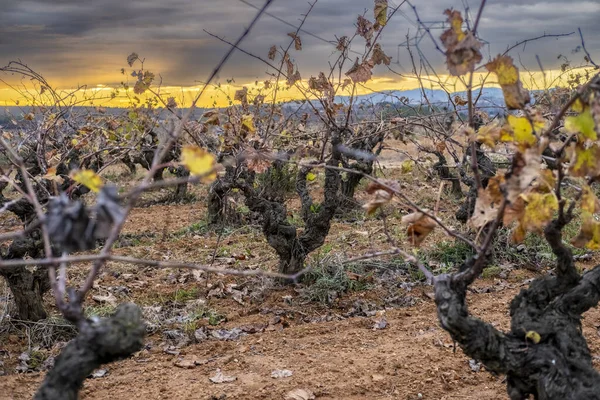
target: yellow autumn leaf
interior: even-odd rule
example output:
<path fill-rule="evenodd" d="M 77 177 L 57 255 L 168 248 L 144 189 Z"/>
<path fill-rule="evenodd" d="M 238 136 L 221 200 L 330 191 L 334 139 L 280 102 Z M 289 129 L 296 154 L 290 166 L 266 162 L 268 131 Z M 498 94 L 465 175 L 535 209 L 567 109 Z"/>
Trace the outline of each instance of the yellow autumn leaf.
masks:
<path fill-rule="evenodd" d="M 525 89 L 520 81 L 518 70 L 514 65 L 512 57 L 505 55 L 500 55 L 484 66 L 490 71 L 495 73 L 502 89 L 506 105 L 508 109 L 521 109 L 530 102 L 530 97 L 529 92 Z"/>
<path fill-rule="evenodd" d="M 588 106 L 583 112 L 576 116 L 570 116 L 565 118 L 565 122 L 564 126 L 566 131 L 570 133 L 580 133 L 584 137 L 591 140 L 597 140 L 597 134 L 595 130 L 595 124 L 594 119 L 591 112 L 591 110 Z"/>
<path fill-rule="evenodd" d="M 521 147 L 530 147 L 535 144 L 537 139 L 533 132 L 533 128 L 529 120 L 525 117 L 516 117 L 510 114 L 507 119 L 508 123 L 513 131 L 514 141 Z"/>
<path fill-rule="evenodd" d="M 600 222 L 596 221 L 595 220 L 592 213 L 584 210 L 581 215 L 582 221 L 582 225 L 580 231 L 576 237 L 571 240 L 572 245 L 579 248 L 586 248 L 592 250 L 600 250 Z"/>
<path fill-rule="evenodd" d="M 215 161 L 215 157 L 207 151 L 197 146 L 184 146 L 182 150 L 181 159 L 181 163 L 190 171 L 191 175 L 204 176 L 214 175 Z"/>
<path fill-rule="evenodd" d="M 72 172 L 70 177 L 76 182 L 85 186 L 92 191 L 96 193 L 100 191 L 100 190 L 104 184 L 100 176 L 98 176 L 95 172 L 91 170 L 86 169 Z"/>
<path fill-rule="evenodd" d="M 541 341 L 541 337 L 540 334 L 535 331 L 534 331 L 531 330 L 526 333 L 526 338 L 530 340 L 535 344 L 537 344 Z"/>
<path fill-rule="evenodd" d="M 579 98 L 575 100 L 575 102 L 571 105 L 571 109 L 574 113 L 575 112 L 581 113 L 585 109 L 586 105 L 581 99 L 582 98 Z"/>
<path fill-rule="evenodd" d="M 388 0 L 375 0 L 374 9 L 374 16 L 376 21 L 378 25 L 382 27 L 386 25 L 387 21 Z"/>
<path fill-rule="evenodd" d="M 316 178 L 316 174 L 315 174 L 311 172 L 310 172 L 306 175 L 306 179 L 311 182 L 315 180 Z"/>
<path fill-rule="evenodd" d="M 493 150 L 496 146 L 496 143 L 500 138 L 502 130 L 500 126 L 496 123 L 492 123 L 490 124 L 481 126 L 478 130 L 476 138 L 477 142 L 484 144 Z"/>
<path fill-rule="evenodd" d="M 589 185 L 585 184 L 582 189 L 581 205 L 581 209 L 586 212 L 593 214 L 600 211 L 600 202 L 595 194 Z"/>
<path fill-rule="evenodd" d="M 554 214 L 558 209 L 558 200 L 554 193 L 548 193 L 544 194 L 536 193 L 530 193 L 529 195 L 521 195 L 527 203 L 522 217 L 520 220 L 521 225 L 528 231 L 539 232 L 543 231 L 548 222 L 553 218 Z"/>
<path fill-rule="evenodd" d="M 457 41 L 461 41 L 466 36 L 462 29 L 463 19 L 459 11 L 450 10 L 452 11 L 446 11 L 449 21 L 451 25 L 451 29 L 456 36 Z"/>
<path fill-rule="evenodd" d="M 242 116 L 242 130 L 243 130 L 250 133 L 254 133 L 256 130 L 254 123 L 253 116 L 251 115 L 246 115 Z"/>
<path fill-rule="evenodd" d="M 412 172 L 415 163 L 413 161 L 409 159 L 410 160 L 406 160 L 401 163 L 401 173 L 405 174 L 408 173 Z"/>
<path fill-rule="evenodd" d="M 547 193 L 551 192 L 555 189 L 556 183 L 556 179 L 552 170 L 549 169 L 539 170 L 539 175 L 536 179 L 536 191 L 540 193 Z"/>
<path fill-rule="evenodd" d="M 584 176 L 597 177 L 600 173 L 600 148 L 595 144 L 587 148 L 578 143 L 575 147 L 574 156 L 571 162 L 570 169 L 571 175 L 575 177 L 586 177 Z"/>

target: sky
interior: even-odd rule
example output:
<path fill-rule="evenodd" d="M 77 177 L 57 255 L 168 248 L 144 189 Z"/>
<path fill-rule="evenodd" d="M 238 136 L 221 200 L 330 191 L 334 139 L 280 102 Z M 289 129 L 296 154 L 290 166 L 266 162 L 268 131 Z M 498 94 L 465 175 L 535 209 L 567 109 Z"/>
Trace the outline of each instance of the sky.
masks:
<path fill-rule="evenodd" d="M 10 60 L 20 60 L 40 73 L 56 88 L 67 89 L 83 85 L 101 90 L 99 85 L 111 87 L 130 77 L 121 75 L 121 68 L 127 68 L 126 56 L 134 51 L 145 59 L 145 67 L 161 77 L 163 86 L 173 91 L 194 90 L 208 75 L 228 49 L 228 45 L 208 35 L 206 31 L 235 42 L 264 1 L 257 0 L 0 0 L 0 65 L 5 66 Z M 548 74 L 554 73 L 562 62 L 558 55 L 567 56 L 575 65 L 583 62 L 583 51 L 575 51 L 581 42 L 577 29 L 582 29 L 586 47 L 594 60 L 600 60 L 600 0 L 488 0 L 479 27 L 480 37 L 489 43 L 484 48 L 484 60 L 501 52 L 518 41 L 546 34 L 576 33 L 562 38 L 544 38 L 520 47 L 511 52 L 516 61 L 531 71 L 540 71 L 539 63 Z M 357 15 L 364 14 L 373 20 L 372 0 L 317 0 L 300 33 L 303 44 L 302 52 L 292 52 L 304 79 L 330 67 L 328 63 L 336 60 L 335 46 L 328 42 L 345 35 L 350 36 L 354 33 Z M 399 75 L 381 67 L 376 67 L 372 90 L 415 88 L 416 82 L 411 76 L 411 64 L 406 49 L 398 46 L 406 41 L 406 36 L 415 37 L 419 23 L 410 3 L 404 3 L 382 32 L 380 42 L 383 49 L 392 59 L 391 69 L 403 75 Z M 247 51 L 265 58 L 271 45 L 287 46 L 290 40 L 286 33 L 293 32 L 309 8 L 309 2 L 298 0 L 275 0 L 268 10 L 270 15 L 263 15 L 241 47 Z M 235 86 L 265 80 L 268 68 L 260 61 L 238 52 L 233 56 L 219 75 L 219 81 L 225 83 L 228 78 L 235 79 Z M 477 13 L 481 1 L 453 0 L 415 0 L 413 4 L 423 24 L 444 21 L 443 11 L 449 7 L 464 11 L 467 6 L 473 19 Z M 419 48 L 439 74 L 445 74 L 444 56 L 436 51 L 429 35 L 420 40 Z M 0 105 L 9 103 L 19 96 L 0 81 Z M 354 40 L 352 49 L 361 53 L 364 48 L 364 40 Z M 11 84 L 18 83 L 17 77 L 0 73 L 0 78 Z M 431 34 L 439 42 L 440 29 L 432 29 Z M 390 8 L 402 0 L 390 0 Z"/>

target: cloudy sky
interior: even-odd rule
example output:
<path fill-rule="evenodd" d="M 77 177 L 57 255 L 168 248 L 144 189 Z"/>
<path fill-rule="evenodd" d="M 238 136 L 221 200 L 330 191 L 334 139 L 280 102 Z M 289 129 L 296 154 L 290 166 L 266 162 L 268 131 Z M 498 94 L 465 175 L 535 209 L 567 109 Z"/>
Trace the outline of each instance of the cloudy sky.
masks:
<path fill-rule="evenodd" d="M 0 65 L 18 58 L 43 74 L 53 85 L 64 88 L 79 85 L 115 84 L 123 80 L 119 70 L 126 65 L 126 56 L 134 51 L 146 58 L 146 67 L 162 75 L 164 85 L 190 86 L 205 79 L 218 61 L 228 49 L 227 45 L 209 36 L 204 30 L 234 41 L 257 12 L 253 6 L 262 7 L 263 0 L 0 0 Z M 600 0 L 489 0 L 480 23 L 480 36 L 490 44 L 485 50 L 494 55 L 520 40 L 541 35 L 568 33 L 581 28 L 586 40 L 586 46 L 595 60 L 600 60 Z M 372 0 L 317 0 L 301 32 L 304 49 L 296 56 L 303 78 L 327 69 L 328 62 L 335 58 L 335 47 L 327 42 L 341 36 L 354 34 L 357 15 L 365 13 L 372 20 Z M 310 6 L 305 0 L 275 0 L 268 11 L 271 15 L 264 15 L 241 47 L 265 58 L 271 45 L 287 46 L 290 38 L 285 35 L 295 29 L 282 21 L 296 26 Z M 538 54 L 545 69 L 555 69 L 561 62 L 556 58 L 562 53 L 577 63 L 582 62 L 583 54 L 571 52 L 581 43 L 576 33 L 569 37 L 557 39 L 547 38 L 528 44 L 525 53 L 521 47 L 511 54 L 531 70 L 539 69 L 536 58 Z M 406 2 L 391 20 L 382 35 L 382 47 L 393 59 L 392 68 L 402 73 L 410 73 L 410 62 L 405 51 L 401 51 L 398 61 L 398 45 L 404 41 L 408 32 L 413 37 L 419 25 L 411 7 Z M 444 21 L 443 10 L 452 7 L 463 11 L 469 5 L 473 18 L 481 2 L 473 0 L 415 0 L 414 4 L 422 21 Z M 239 83 L 265 79 L 266 67 L 258 61 L 238 53 L 220 74 L 220 79 L 234 78 Z M 421 47 L 431 63 L 441 72 L 445 72 L 443 56 L 435 51 L 429 38 L 423 38 Z M 379 69 L 376 75 L 391 78 L 401 87 L 401 81 L 387 70 Z M 362 42 L 357 39 L 353 48 L 361 51 Z M 431 34 L 438 38 L 442 30 L 433 30 Z M 389 6 L 399 4 L 400 0 L 393 0 Z"/>

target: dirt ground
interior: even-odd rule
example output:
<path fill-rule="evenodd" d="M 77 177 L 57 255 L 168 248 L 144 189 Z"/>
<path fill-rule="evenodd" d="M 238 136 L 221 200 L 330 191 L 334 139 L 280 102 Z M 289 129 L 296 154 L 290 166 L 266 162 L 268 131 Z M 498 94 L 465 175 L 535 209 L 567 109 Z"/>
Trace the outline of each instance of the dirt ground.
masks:
<path fill-rule="evenodd" d="M 309 390 L 320 399 L 507 399 L 502 378 L 493 376 L 483 369 L 475 373 L 460 350 L 455 351 L 449 336 L 438 326 L 433 302 L 423 289 L 417 289 L 422 300 L 416 306 L 386 311 L 387 328 L 375 331 L 372 327 L 380 317 L 368 318 L 357 317 L 338 321 L 302 324 L 244 337 L 236 341 L 218 342 L 211 341 L 186 347 L 179 356 L 168 355 L 156 347 L 141 351 L 131 359 L 108 366 L 109 373 L 106 377 L 86 380 L 81 399 L 130 399 L 134 396 L 146 399 L 283 399 L 288 392 L 298 388 Z M 494 292 L 471 295 L 470 307 L 476 315 L 503 328 L 507 325 L 506 305 L 517 291 L 519 284 Z M 5 399 L 31 399 L 43 376 L 35 373 L 0 377 L 0 398 Z M 593 353 L 600 356 L 600 341 L 597 334 L 600 316 L 596 309 L 585 315 L 584 326 Z M 219 367 L 226 376 L 234 376 L 238 379 L 230 383 L 214 384 L 209 381 Z M 231 322 L 236 324 L 268 322 L 268 317 L 248 316 Z M 293 376 L 276 379 L 271 377 L 272 370 L 291 369 Z M 182 359 L 201 364 L 191 368 L 181 368 L 173 365 Z M 494 283 L 482 281 L 477 286 L 484 287 Z"/>
<path fill-rule="evenodd" d="M 182 309 L 197 302 L 227 317 L 213 324 L 202 318 L 192 323 L 191 330 L 206 329 L 210 338 L 175 346 L 165 338 L 166 325 L 148 335 L 145 348 L 130 359 L 105 366 L 107 375 L 86 380 L 81 395 L 82 399 L 265 399 L 283 399 L 296 388 L 312 393 L 318 399 L 507 399 L 503 376 L 493 376 L 454 346 L 449 336 L 438 324 L 431 286 L 415 285 L 391 275 L 386 289 L 376 288 L 344 294 L 328 306 L 302 300 L 299 289 L 273 286 L 260 279 L 233 278 L 216 274 L 195 276 L 188 271 L 158 270 L 109 262 L 89 297 L 113 294 L 118 302 L 132 301 L 147 309 Z M 202 231 L 204 193 L 197 193 L 197 202 L 181 205 L 160 205 L 134 209 L 115 254 L 156 259 L 190 261 L 244 269 L 275 269 L 278 262 L 258 228 L 240 227 L 224 232 Z M 508 303 L 535 273 L 513 268 L 507 276 L 479 279 L 469 296 L 470 311 L 501 329 L 508 329 Z M 385 248 L 387 237 L 377 219 L 360 217 L 347 222 L 335 222 L 326 243 L 313 257 L 356 256 Z M 42 380 L 45 372 L 15 373 L 19 354 L 28 348 L 28 335 L 11 331 L 0 337 L 0 356 L 6 376 L 0 376 L 0 399 L 31 399 Z M 584 315 L 583 326 L 595 359 L 600 360 L 600 313 L 595 309 Z M 219 340 L 210 336 L 216 329 L 229 330 L 240 327 L 246 334 L 232 340 Z M 403 229 L 398 222 L 404 211 L 399 209 L 388 218 L 393 234 L 401 238 Z M 456 205 L 451 199 L 442 199 L 438 215 L 448 221 Z M 86 265 L 70 269 L 70 283 L 76 284 L 85 278 Z M 16 220 L 7 217 L 0 222 L 1 231 L 16 229 Z M 210 382 L 219 370 L 234 381 L 221 383 Z M 440 231 L 427 240 L 431 243 L 449 239 Z M 374 304 L 367 313 L 354 312 L 358 304 Z M 273 378 L 272 372 L 290 370 L 292 376 Z M 86 305 L 96 310 L 106 305 L 90 299 Z M 423 196 L 420 200 L 433 206 L 436 202 L 434 189 L 430 200 Z M 403 301 L 394 304 L 381 300 L 391 295 Z M 47 308 L 52 313 L 57 314 L 48 295 Z M 189 325 L 173 323 L 179 330 L 190 329 Z M 52 348 L 49 353 L 56 355 L 60 351 Z M 241 292 L 241 300 L 231 294 Z"/>

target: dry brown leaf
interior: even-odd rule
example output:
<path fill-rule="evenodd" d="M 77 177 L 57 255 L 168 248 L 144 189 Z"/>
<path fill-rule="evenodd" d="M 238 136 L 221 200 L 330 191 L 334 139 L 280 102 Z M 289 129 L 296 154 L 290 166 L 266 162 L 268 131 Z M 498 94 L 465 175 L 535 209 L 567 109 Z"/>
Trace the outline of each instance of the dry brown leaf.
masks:
<path fill-rule="evenodd" d="M 232 382 L 238 379 L 234 376 L 228 376 L 224 375 L 221 371 L 221 369 L 217 369 L 216 374 L 208 379 L 210 380 L 210 381 L 216 384 Z"/>
<path fill-rule="evenodd" d="M 384 64 L 389 66 L 391 62 L 391 58 L 387 56 L 383 50 L 381 48 L 380 44 L 378 43 L 374 45 L 373 52 L 371 59 L 372 62 L 376 65 Z"/>
<path fill-rule="evenodd" d="M 389 192 L 381 189 L 374 192 L 374 198 L 369 201 L 362 206 L 366 211 L 368 215 L 372 215 L 376 211 L 382 206 L 388 203 L 392 199 L 393 195 Z"/>
<path fill-rule="evenodd" d="M 313 400 L 316 398 L 312 391 L 304 389 L 294 389 L 286 394 L 285 399 L 286 400 Z"/>
<path fill-rule="evenodd" d="M 482 45 L 480 41 L 475 38 L 472 32 L 462 30 L 463 19 L 459 11 L 448 9 L 444 13 L 447 17 L 451 27 L 441 35 L 441 40 L 446 49 L 446 60 L 449 70 L 452 75 L 459 76 L 474 70 L 475 65 L 483 59 L 480 50 Z"/>
<path fill-rule="evenodd" d="M 249 170 L 253 172 L 258 174 L 266 172 L 271 165 L 271 161 L 266 157 L 255 150 L 253 148 L 246 156 L 248 160 L 247 166 Z"/>
<path fill-rule="evenodd" d="M 299 51 L 302 50 L 302 43 L 300 37 L 293 32 L 289 33 L 288 32 L 288 36 L 292 37 L 294 41 L 295 49 L 295 50 Z"/>
<path fill-rule="evenodd" d="M 234 100 L 236 101 L 240 101 L 243 105 L 247 105 L 248 103 L 248 89 L 247 87 L 243 87 L 243 88 L 236 91 L 234 96 Z"/>
<path fill-rule="evenodd" d="M 525 210 L 525 204 L 524 200 L 519 196 L 516 200 L 506 207 L 503 217 L 503 225 L 507 226 L 521 218 Z"/>
<path fill-rule="evenodd" d="M 338 44 L 337 42 L 336 49 L 339 51 L 345 51 L 347 48 L 349 43 L 348 38 L 347 36 L 343 36 L 338 39 Z"/>
<path fill-rule="evenodd" d="M 301 76 L 299 72 L 299 71 L 295 70 L 297 71 L 293 74 L 288 76 L 287 84 L 290 86 L 295 84 L 296 82 L 301 80 Z"/>
<path fill-rule="evenodd" d="M 507 180 L 507 199 L 511 204 L 517 199 L 519 195 L 525 191 L 529 186 L 539 175 L 541 164 L 541 155 L 537 149 L 532 148 L 527 150 L 523 153 L 519 152 L 515 153 L 515 166 L 510 176 Z"/>
<path fill-rule="evenodd" d="M 371 41 L 373 37 L 374 32 L 374 28 L 372 23 L 364 17 L 359 15 L 357 21 L 357 29 L 356 34 L 357 34 L 365 39 L 367 46 L 371 46 Z"/>
<path fill-rule="evenodd" d="M 401 219 L 402 224 L 408 224 L 407 231 L 407 235 L 412 244 L 417 248 L 421 244 L 429 233 L 431 233 L 436 226 L 436 222 L 431 218 L 420 212 L 415 212 L 405 216 Z"/>
<path fill-rule="evenodd" d="M 352 79 L 353 83 L 362 83 L 366 82 L 371 79 L 372 73 L 372 69 L 374 65 L 372 60 L 367 60 L 359 64 L 359 60 L 357 56 L 357 58 L 354 65 L 346 73 L 347 76 Z"/>
<path fill-rule="evenodd" d="M 371 182 L 367 187 L 366 191 L 368 194 L 372 194 L 379 190 L 383 190 L 387 191 L 391 194 L 399 190 L 399 186 L 398 181 L 387 179 L 380 179 L 375 182 Z"/>
<path fill-rule="evenodd" d="M 498 214 L 498 210 L 499 202 L 494 202 L 491 194 L 488 190 L 480 188 L 477 196 L 473 214 L 469 221 L 469 224 L 476 229 L 480 228 L 486 225 L 486 224 L 495 220 Z"/>
<path fill-rule="evenodd" d="M 271 60 L 274 60 L 277 52 L 277 48 L 274 44 L 270 49 L 268 54 L 268 58 Z"/>

